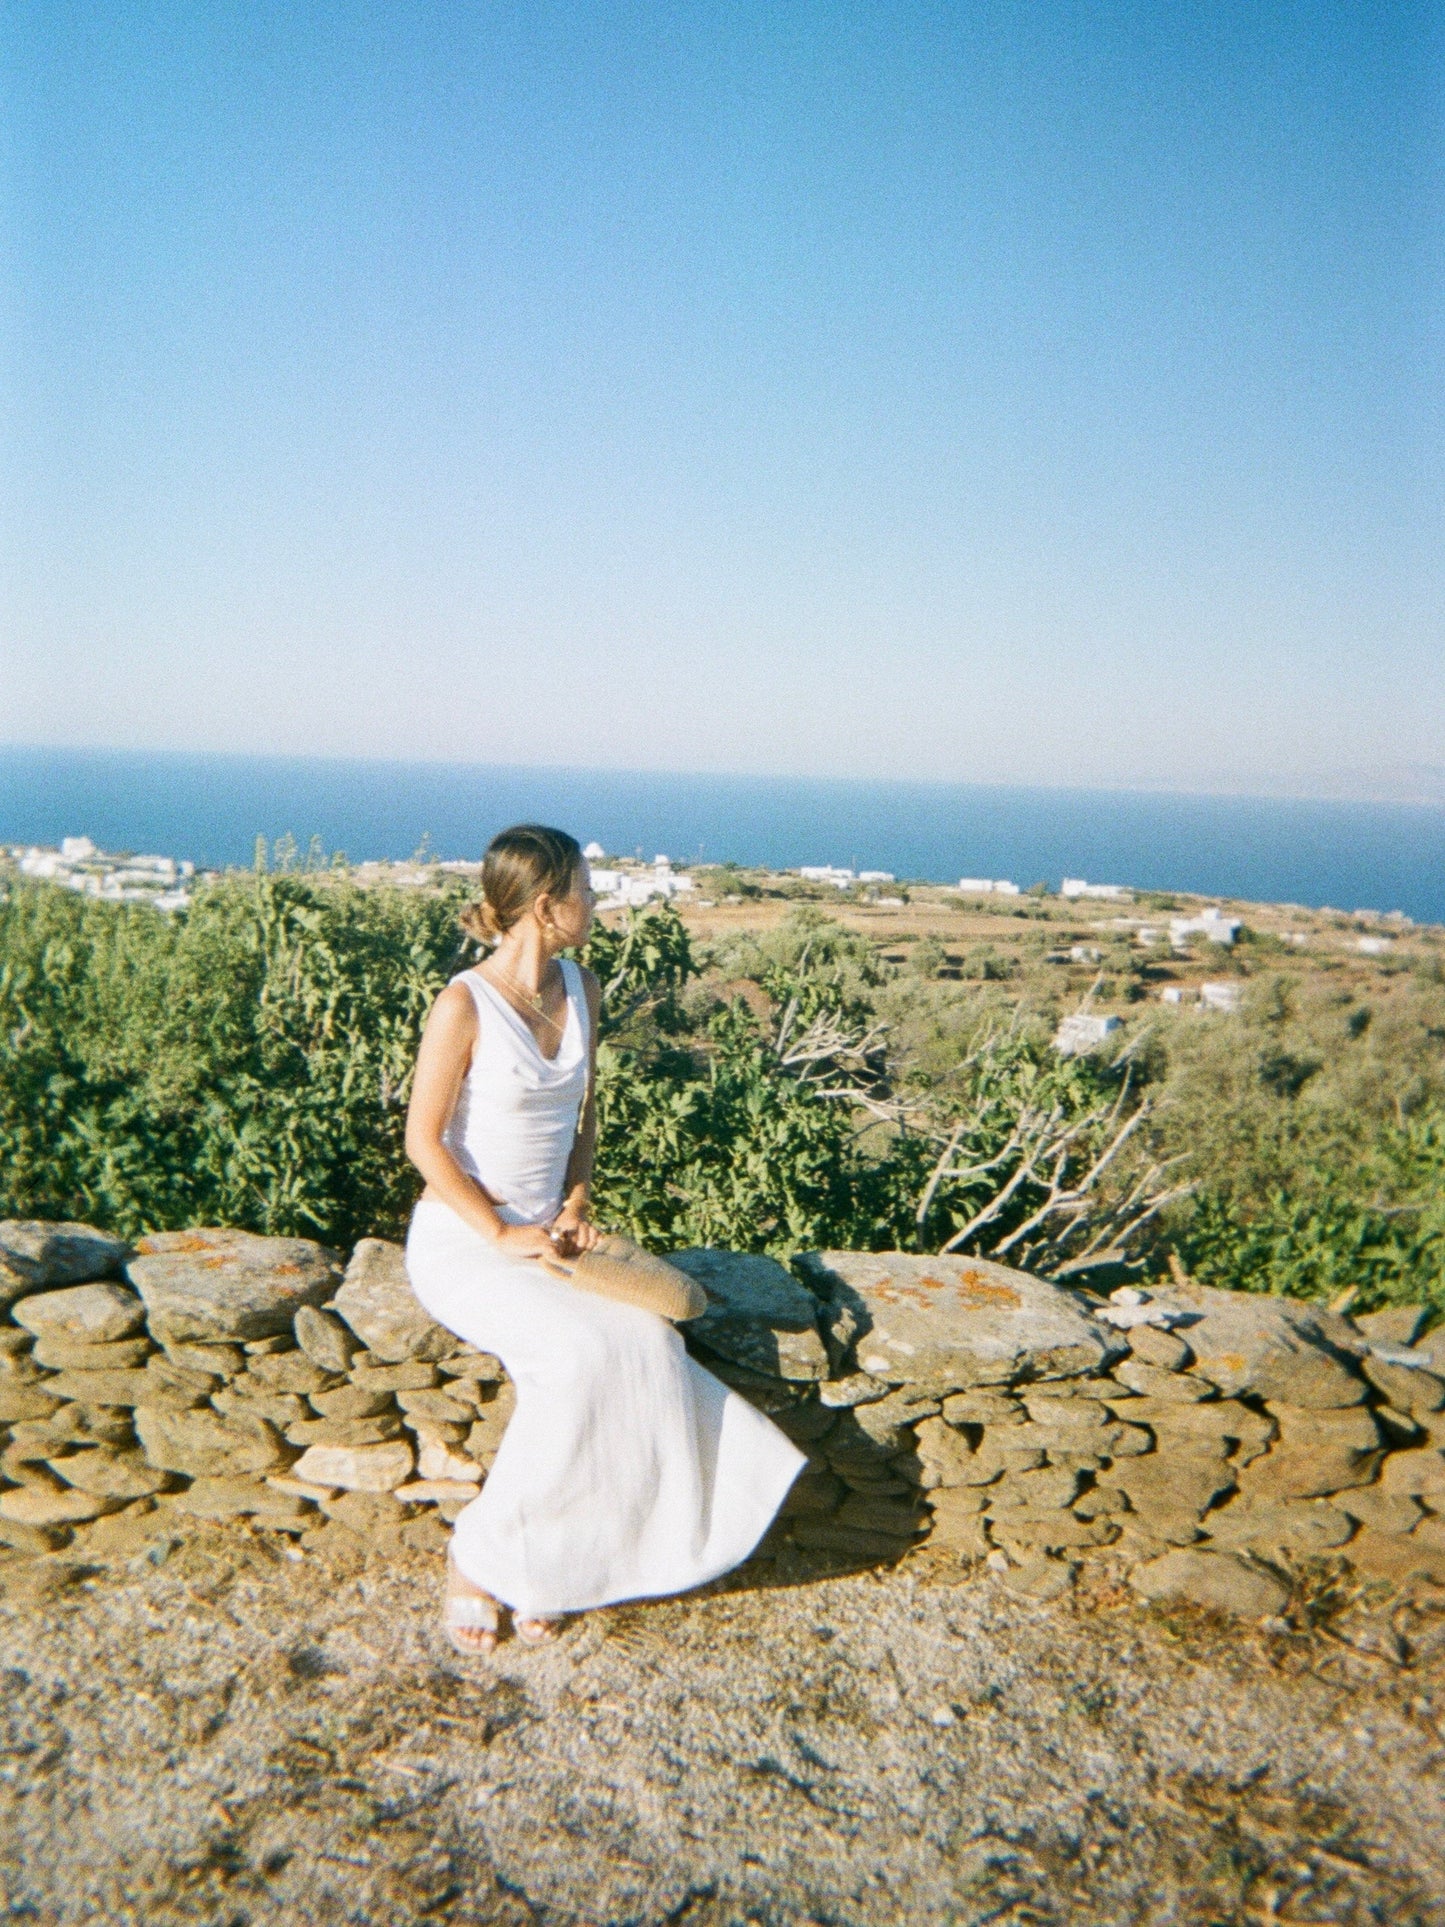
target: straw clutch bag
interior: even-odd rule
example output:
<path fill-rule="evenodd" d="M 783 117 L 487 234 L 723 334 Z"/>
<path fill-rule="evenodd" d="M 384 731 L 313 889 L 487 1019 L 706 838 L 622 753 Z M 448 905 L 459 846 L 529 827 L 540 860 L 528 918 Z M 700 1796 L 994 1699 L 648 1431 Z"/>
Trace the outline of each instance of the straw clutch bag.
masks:
<path fill-rule="evenodd" d="M 597 1246 L 574 1259 L 542 1258 L 543 1268 L 584 1290 L 645 1309 L 677 1324 L 697 1317 L 706 1309 L 707 1299 L 701 1287 L 685 1273 L 649 1253 L 619 1233 L 604 1234 Z"/>

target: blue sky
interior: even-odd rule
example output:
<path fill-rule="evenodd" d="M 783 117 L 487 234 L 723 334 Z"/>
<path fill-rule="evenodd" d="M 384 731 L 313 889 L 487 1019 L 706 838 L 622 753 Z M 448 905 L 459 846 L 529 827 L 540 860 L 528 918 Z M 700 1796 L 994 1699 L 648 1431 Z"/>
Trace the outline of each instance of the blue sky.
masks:
<path fill-rule="evenodd" d="M 1442 338 L 1445 15 L 1420 3 L 797 5 L 93 3 L 0 6 L 0 478 L 3 518 L 0 738 L 20 742 L 265 750 L 624 767 L 1249 787 L 1445 756 Z"/>

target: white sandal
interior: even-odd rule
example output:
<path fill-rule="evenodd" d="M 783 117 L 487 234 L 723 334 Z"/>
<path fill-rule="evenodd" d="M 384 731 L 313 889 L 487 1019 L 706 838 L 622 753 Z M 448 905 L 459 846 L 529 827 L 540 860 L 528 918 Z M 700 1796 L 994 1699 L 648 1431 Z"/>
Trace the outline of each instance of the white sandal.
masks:
<path fill-rule="evenodd" d="M 442 1629 L 454 1649 L 468 1657 L 486 1656 L 495 1650 L 500 1640 L 500 1606 L 491 1596 L 479 1590 L 465 1592 L 457 1589 L 455 1582 L 464 1578 L 449 1558 L 447 1564 L 447 1584 L 442 1613 Z M 483 1636 L 479 1638 L 465 1638 L 467 1634 Z"/>
<path fill-rule="evenodd" d="M 536 1616 L 519 1618 L 513 1615 L 513 1628 L 518 1638 L 527 1644 L 536 1646 L 550 1643 L 556 1640 L 564 1624 L 563 1616 Z"/>

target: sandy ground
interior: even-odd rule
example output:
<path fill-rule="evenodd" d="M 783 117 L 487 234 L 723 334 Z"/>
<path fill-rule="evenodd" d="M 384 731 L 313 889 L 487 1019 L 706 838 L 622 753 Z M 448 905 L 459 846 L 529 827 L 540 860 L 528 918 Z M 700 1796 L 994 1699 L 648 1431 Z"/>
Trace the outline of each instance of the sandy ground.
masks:
<path fill-rule="evenodd" d="M 369 1553 L 342 1527 L 327 1528 L 298 1559 L 279 1541 L 227 1526 L 85 1566 L 63 1555 L 3 1562 L 4 1695 L 0 1747 L 0 1897 L 7 1919 L 37 1923 L 548 1923 L 1201 1922 L 1445 1923 L 1445 1612 L 1316 1597 L 1311 1630 L 1251 1629 L 1142 1609 L 1103 1572 L 1054 1605 L 1020 1603 L 995 1578 L 918 1560 L 894 1570 L 812 1577 L 760 1563 L 704 1595 L 590 1615 L 542 1652 L 509 1643 L 491 1662 L 461 1660 L 433 1630 L 439 1562 L 416 1552 Z"/>

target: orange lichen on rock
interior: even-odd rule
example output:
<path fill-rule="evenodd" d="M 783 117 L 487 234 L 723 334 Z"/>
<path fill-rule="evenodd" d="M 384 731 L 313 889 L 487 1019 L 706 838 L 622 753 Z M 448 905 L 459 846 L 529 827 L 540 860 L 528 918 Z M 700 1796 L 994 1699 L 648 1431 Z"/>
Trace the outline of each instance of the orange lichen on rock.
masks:
<path fill-rule="evenodd" d="M 1014 1287 L 989 1280 L 984 1274 L 972 1269 L 960 1271 L 957 1283 L 959 1291 L 973 1302 L 1012 1308 L 1022 1305 L 1021 1295 Z M 924 1279 L 924 1283 L 933 1283 L 932 1279 Z"/>

